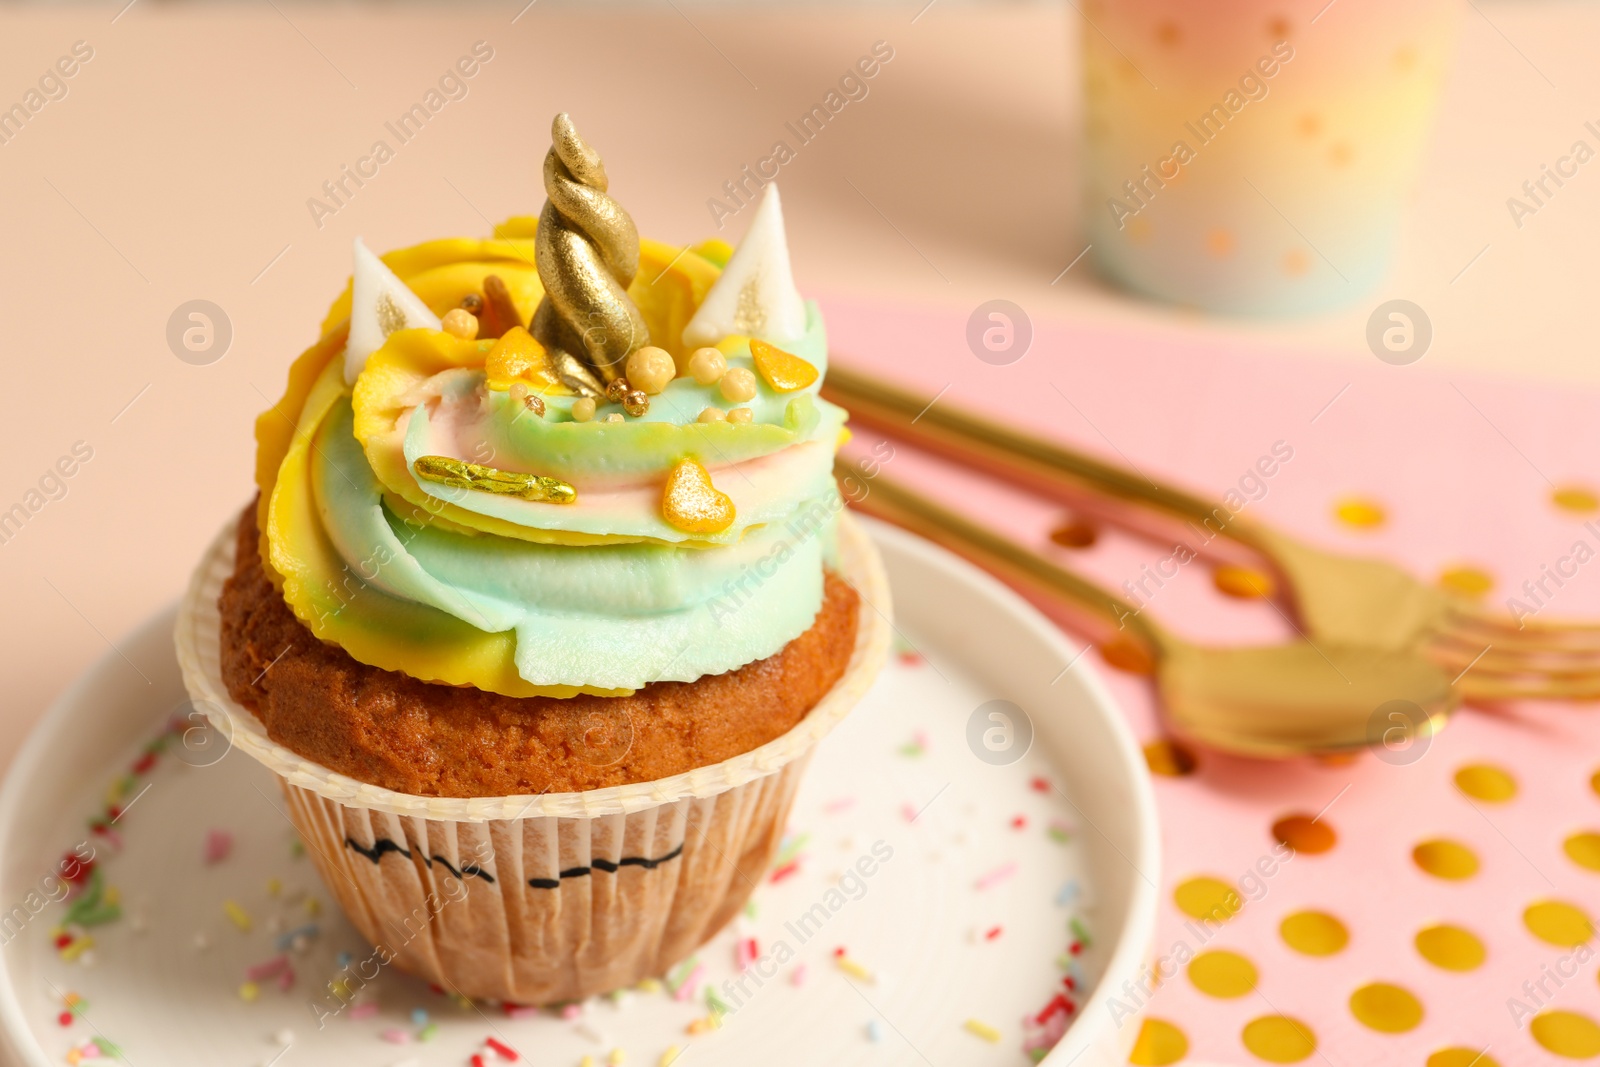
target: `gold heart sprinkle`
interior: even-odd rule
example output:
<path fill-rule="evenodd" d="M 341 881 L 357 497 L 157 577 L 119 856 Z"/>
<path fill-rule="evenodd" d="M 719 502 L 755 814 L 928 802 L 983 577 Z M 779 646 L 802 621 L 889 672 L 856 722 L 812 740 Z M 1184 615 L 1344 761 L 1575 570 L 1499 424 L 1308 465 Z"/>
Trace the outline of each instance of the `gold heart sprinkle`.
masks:
<path fill-rule="evenodd" d="M 662 514 L 667 523 L 685 532 L 712 534 L 719 533 L 731 526 L 737 514 L 730 497 L 716 489 L 706 468 L 695 459 L 684 459 L 669 472 L 663 493 Z"/>
<path fill-rule="evenodd" d="M 561 381 L 552 366 L 546 349 L 522 327 L 515 326 L 505 332 L 493 345 L 486 356 L 485 369 L 489 387 L 496 390 L 506 390 L 512 383 L 522 381 L 543 393 L 568 394 L 572 391 Z"/>
<path fill-rule="evenodd" d="M 553 477 L 510 471 L 469 463 L 449 457 L 430 455 L 420 457 L 413 463 L 413 470 L 419 479 L 452 487 L 515 497 L 535 502 L 570 504 L 576 501 L 577 493 L 573 486 Z"/>
<path fill-rule="evenodd" d="M 794 391 L 808 387 L 817 380 L 819 373 L 815 366 L 803 359 L 758 339 L 751 338 L 750 347 L 755 368 L 772 389 L 781 393 Z"/>

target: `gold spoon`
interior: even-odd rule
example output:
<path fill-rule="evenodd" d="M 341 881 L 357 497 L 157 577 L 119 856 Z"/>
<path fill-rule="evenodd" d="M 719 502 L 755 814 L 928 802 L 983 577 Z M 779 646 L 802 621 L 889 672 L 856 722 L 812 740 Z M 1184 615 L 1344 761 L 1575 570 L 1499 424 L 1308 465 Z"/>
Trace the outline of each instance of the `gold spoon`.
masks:
<path fill-rule="evenodd" d="M 1385 745 L 1411 744 L 1439 730 L 1461 699 L 1442 670 L 1418 652 L 1314 643 L 1305 638 L 1268 646 L 1206 647 L 1180 638 L 1119 596 L 1004 537 L 842 457 L 834 465 L 843 496 L 857 509 L 915 532 L 972 560 L 1044 606 L 1084 609 L 1097 619 L 1102 632 L 1108 622 L 1133 636 L 1150 654 L 1159 692 L 1171 729 L 1180 737 L 1225 752 L 1260 758 L 1280 758 Z M 1074 623 L 1084 623 L 1081 613 L 1071 612 Z"/>
<path fill-rule="evenodd" d="M 1511 616 L 1419 580 L 1387 561 L 1350 556 L 1307 544 L 1260 520 L 1070 448 L 1059 440 L 1040 438 L 962 410 L 948 401 L 937 403 L 846 367 L 830 365 L 822 395 L 849 409 L 853 422 L 873 426 L 910 443 L 1166 545 L 1181 543 L 1215 560 L 1254 566 L 1264 561 L 1279 579 L 1290 610 L 1309 639 L 1319 644 L 1423 650 L 1455 678 L 1453 684 L 1467 700 L 1600 699 L 1600 623 Z"/>

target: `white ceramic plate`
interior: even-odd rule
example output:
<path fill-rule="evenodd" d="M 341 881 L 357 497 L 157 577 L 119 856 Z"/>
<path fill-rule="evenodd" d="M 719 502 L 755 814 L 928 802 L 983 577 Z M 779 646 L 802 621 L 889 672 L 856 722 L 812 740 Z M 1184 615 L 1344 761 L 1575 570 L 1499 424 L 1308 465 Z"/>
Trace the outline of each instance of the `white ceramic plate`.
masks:
<path fill-rule="evenodd" d="M 806 837 L 795 872 L 758 888 L 753 911 L 698 952 L 704 978 L 734 1010 L 712 1032 L 690 1037 L 685 1028 L 709 1014 L 703 990 L 684 1002 L 659 992 L 588 1001 L 573 1018 L 458 1005 L 408 977 L 383 970 L 346 1008 L 328 988 L 346 952 L 359 964 L 371 951 L 338 914 L 294 843 L 272 776 L 248 757 L 175 744 L 126 790 L 116 847 L 84 827 L 162 723 L 189 710 L 170 646 L 173 611 L 154 618 L 80 679 L 47 714 L 21 752 L 0 796 L 0 1027 L 17 1067 L 54 1067 L 95 1036 L 116 1044 L 133 1067 L 233 1064 L 466 1065 L 491 1036 L 536 1064 L 604 1063 L 619 1048 L 630 1065 L 654 1065 L 675 1045 L 684 1064 L 1025 1064 L 1023 1017 L 1044 1008 L 1069 972 L 1078 978 L 1072 1025 L 1045 1063 L 1101 1067 L 1124 1063 L 1137 1021 L 1113 1018 L 1106 999 L 1139 973 L 1153 932 L 1159 851 L 1153 800 L 1140 752 L 1086 660 L 1051 624 L 993 579 L 935 546 L 875 523 L 906 648 L 851 717 L 820 745 L 796 804 L 790 830 Z M 95 849 L 102 878 L 121 893 L 123 918 L 90 928 L 90 959 L 63 960 L 51 932 L 67 914 L 52 865 L 85 840 Z M 267 978 L 252 1002 L 239 996 L 247 968 L 279 956 L 279 937 L 310 922 L 318 931 L 288 955 L 296 980 L 286 991 Z M 735 970 L 736 942 L 754 937 L 767 977 Z M 215 829 L 233 837 L 227 859 L 204 862 L 205 839 Z M 66 1026 L 59 1020 L 67 993 L 84 999 Z M 839 877 L 874 852 L 871 877 Z M 245 932 L 223 910 L 233 900 L 252 921 Z M 417 1043 L 419 1008 L 436 1027 L 427 1043 Z M 1090 943 L 1071 956 L 1074 917 Z M 993 1043 L 966 1026 L 969 1019 L 1000 1032 Z M 871 979 L 835 959 L 838 948 Z"/>

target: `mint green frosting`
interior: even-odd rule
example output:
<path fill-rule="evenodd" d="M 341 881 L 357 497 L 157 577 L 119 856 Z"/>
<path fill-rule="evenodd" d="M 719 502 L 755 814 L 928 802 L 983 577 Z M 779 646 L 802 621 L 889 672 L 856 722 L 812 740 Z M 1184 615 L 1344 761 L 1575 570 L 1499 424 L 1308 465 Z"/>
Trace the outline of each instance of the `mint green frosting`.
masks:
<path fill-rule="evenodd" d="M 383 503 L 382 488 L 354 435 L 350 399 L 342 398 L 323 424 L 312 463 L 313 485 L 322 524 L 342 559 L 368 584 L 396 597 L 430 606 L 487 632 L 515 631 L 517 672 L 531 684 L 636 689 L 655 681 L 684 681 L 726 672 L 773 654 L 810 627 L 821 605 L 823 562 L 832 558 L 840 499 L 829 475 L 791 488 L 800 493 L 783 499 L 732 543 L 707 549 L 645 543 L 576 547 L 542 544 L 485 534 L 467 535 L 401 521 Z M 831 462 L 832 447 L 818 450 Z"/>
<path fill-rule="evenodd" d="M 444 454 L 509 469 L 535 471 L 579 485 L 580 499 L 590 488 L 648 479 L 658 482 L 676 462 L 691 455 L 711 470 L 774 455 L 806 442 L 819 443 L 783 472 L 782 483 L 759 492 L 749 476 L 736 471 L 726 475 L 717 486 L 741 498 L 735 523 L 718 536 L 693 535 L 693 540 L 727 544 L 737 542 L 749 528 L 783 520 L 800 502 L 833 492 L 832 461 L 847 413 L 819 396 L 827 359 L 826 332 L 815 304 L 809 301 L 807 335 L 788 349 L 819 368 L 818 380 L 806 389 L 779 394 L 757 376 L 757 396 L 736 406 L 723 398 L 717 385 L 701 386 L 691 377 L 677 378 L 651 400 L 647 414 L 618 423 L 600 422 L 622 407 L 600 403 L 593 422 L 577 423 L 569 415 L 573 397 L 548 396 L 544 418 L 530 415 L 504 393 L 489 393 L 490 414 L 476 428 L 482 435 L 458 452 L 428 406 L 419 406 L 410 416 L 403 448 L 408 469 L 422 456 Z M 666 523 L 655 507 L 612 511 L 540 506 L 537 525 L 543 529 L 588 534 L 609 534 L 681 542 L 692 537 Z M 419 481 L 424 494 L 474 512 L 513 523 L 526 522 L 529 505 L 517 499 Z M 482 372 L 463 370 L 441 375 L 436 385 L 443 400 L 453 405 L 476 404 L 485 378 Z M 749 424 L 698 423 L 698 414 L 707 407 L 729 408 L 750 407 L 753 417 Z M 747 339 L 727 354 L 728 366 L 754 370 Z"/>

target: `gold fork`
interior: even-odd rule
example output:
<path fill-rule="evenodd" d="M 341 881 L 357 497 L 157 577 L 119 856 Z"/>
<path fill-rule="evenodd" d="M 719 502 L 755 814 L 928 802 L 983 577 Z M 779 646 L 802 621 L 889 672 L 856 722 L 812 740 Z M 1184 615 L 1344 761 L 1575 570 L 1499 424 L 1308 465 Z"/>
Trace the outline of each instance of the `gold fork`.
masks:
<path fill-rule="evenodd" d="M 1600 624 L 1534 619 L 1519 619 L 1481 607 L 1465 597 L 1420 581 L 1387 561 L 1341 555 L 1309 545 L 1252 517 L 1051 441 L 1042 440 L 834 364 L 824 383 L 823 395 L 849 409 L 854 420 L 1107 521 L 1169 545 L 1182 544 L 1199 554 L 1237 562 L 1241 546 L 1264 562 L 1287 599 L 1288 619 L 1303 636 L 1318 643 L 1383 650 L 1422 649 L 1454 677 L 1454 684 L 1468 700 L 1600 699 Z"/>
<path fill-rule="evenodd" d="M 1205 647 L 1180 639 L 1127 601 L 1038 554 L 851 461 L 840 458 L 834 469 L 851 506 L 939 542 L 997 575 L 1059 618 L 1061 607 L 1076 608 L 1070 623 L 1077 630 L 1129 632 L 1154 659 L 1151 663 L 1166 720 L 1175 735 L 1211 748 L 1259 759 L 1344 751 L 1391 743 L 1398 727 L 1408 745 L 1437 731 L 1461 699 L 1440 667 L 1414 650 L 1355 647 L 1297 639 L 1267 646 Z"/>

